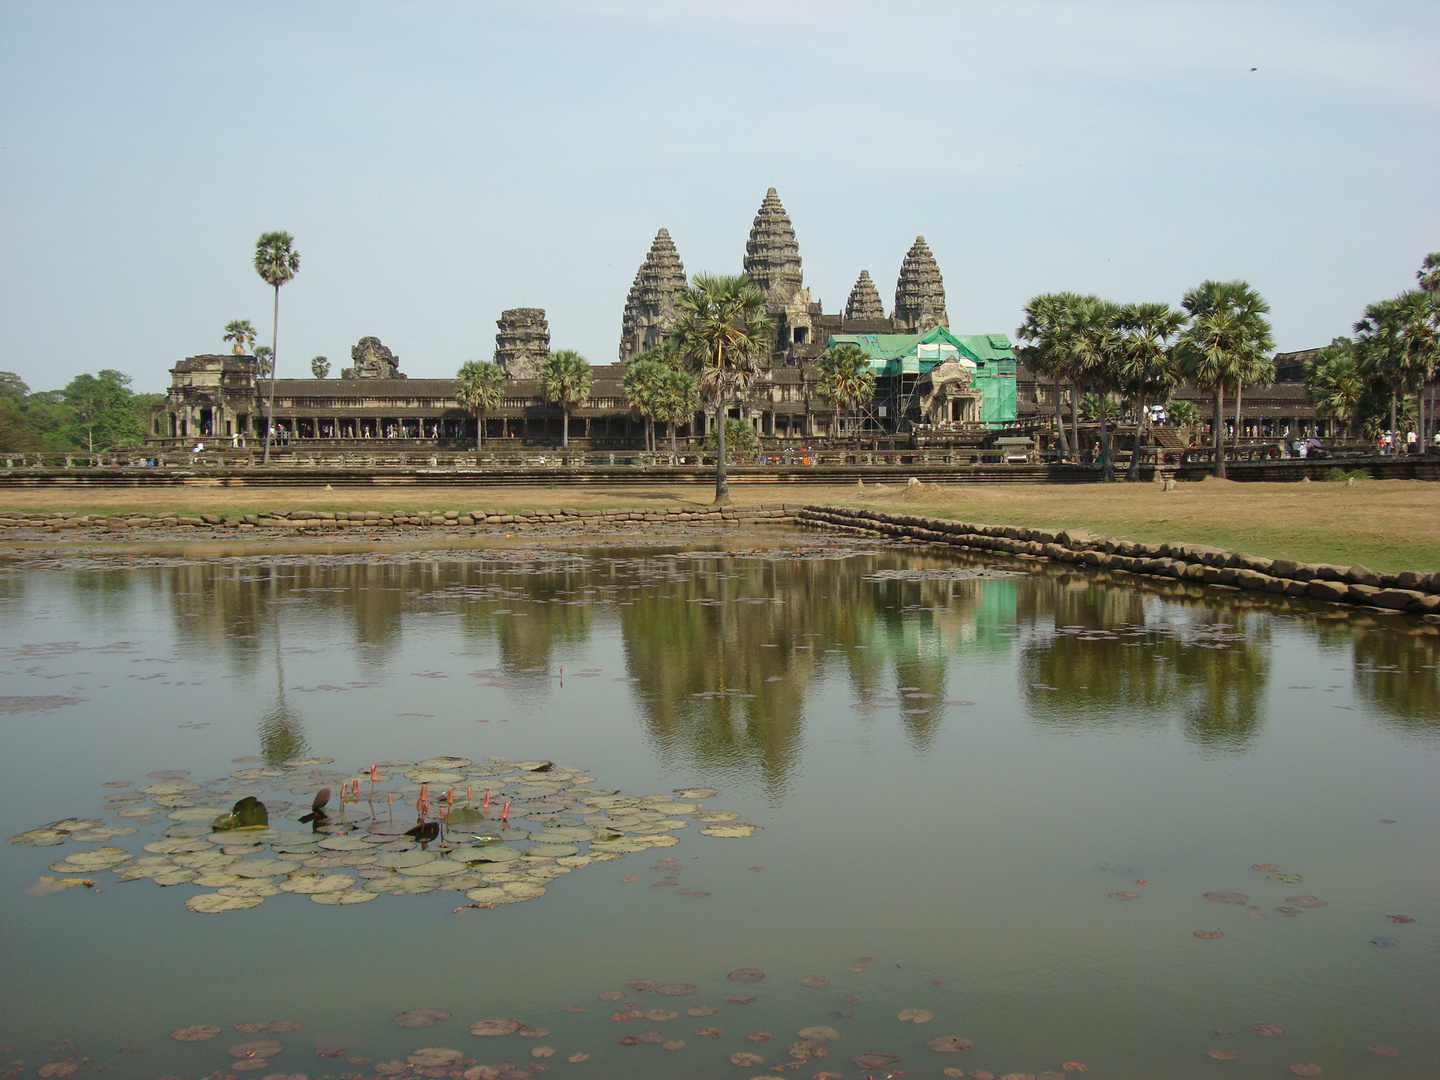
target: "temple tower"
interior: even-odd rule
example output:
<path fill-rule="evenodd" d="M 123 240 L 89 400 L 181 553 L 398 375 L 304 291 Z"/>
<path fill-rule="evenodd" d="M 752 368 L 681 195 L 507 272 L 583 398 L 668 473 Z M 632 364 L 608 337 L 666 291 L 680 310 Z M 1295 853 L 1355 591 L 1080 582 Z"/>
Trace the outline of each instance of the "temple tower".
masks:
<path fill-rule="evenodd" d="M 772 311 L 782 309 L 801 288 L 803 281 L 798 245 L 792 224 L 779 199 L 776 189 L 772 187 L 768 191 L 754 220 L 747 243 L 743 269 L 767 296 Z"/>
<path fill-rule="evenodd" d="M 675 301 L 687 286 L 684 268 L 668 230 L 662 227 L 657 233 L 647 256 L 637 272 L 624 307 L 619 355 L 621 362 L 627 361 L 634 353 L 659 346 L 676 323 Z"/>
<path fill-rule="evenodd" d="M 503 311 L 498 320 L 494 360 L 511 379 L 537 379 L 550 350 L 550 335 L 544 309 L 520 308 Z"/>
<path fill-rule="evenodd" d="M 862 270 L 848 298 L 844 314 L 845 320 L 883 320 L 885 316 L 882 301 L 868 271 Z"/>
<path fill-rule="evenodd" d="M 948 327 L 948 319 L 943 281 L 936 261 L 923 236 L 918 236 L 903 261 L 896 288 L 893 317 L 896 333 L 924 333 L 938 326 Z"/>

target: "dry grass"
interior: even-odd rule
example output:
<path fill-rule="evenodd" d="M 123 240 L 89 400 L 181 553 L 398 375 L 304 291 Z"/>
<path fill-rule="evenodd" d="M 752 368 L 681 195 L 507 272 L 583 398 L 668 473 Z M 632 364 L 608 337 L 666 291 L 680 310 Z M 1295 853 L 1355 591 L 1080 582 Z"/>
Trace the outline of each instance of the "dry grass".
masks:
<path fill-rule="evenodd" d="M 1440 569 L 1440 485 L 1417 481 L 1360 481 L 1356 483 L 1250 484 L 1210 481 L 1181 484 L 1169 493 L 1154 485 L 926 485 L 918 492 L 900 485 L 825 487 L 736 483 L 732 488 L 735 503 L 835 503 L 997 524 L 1082 528 L 1134 540 L 1206 543 L 1265 556 L 1349 564 L 1358 562 L 1382 571 Z M 50 487 L 0 490 L 0 510 L 99 513 L 160 512 L 233 514 L 273 509 L 344 510 L 484 509 L 503 512 L 560 507 L 583 509 L 708 505 L 713 490 L 705 484 L 676 484 L 641 487 L 493 488 L 431 487 L 403 484 L 326 490 L 322 487 L 265 488 L 200 486 L 124 490 Z"/>

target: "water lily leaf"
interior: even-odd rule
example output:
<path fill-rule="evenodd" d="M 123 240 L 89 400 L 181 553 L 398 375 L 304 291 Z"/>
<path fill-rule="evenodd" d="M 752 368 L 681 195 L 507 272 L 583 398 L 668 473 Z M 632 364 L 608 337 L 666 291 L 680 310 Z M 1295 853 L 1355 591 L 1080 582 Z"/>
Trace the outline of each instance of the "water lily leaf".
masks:
<path fill-rule="evenodd" d="M 21 846 L 51 846 L 63 843 L 68 837 L 68 832 L 63 830 L 42 828 L 25 831 L 9 838 L 9 842 Z"/>
<path fill-rule="evenodd" d="M 432 861 L 415 865 L 398 867 L 396 872 L 402 875 L 418 877 L 445 877 L 464 873 L 466 869 L 466 864 L 448 859 L 437 859 Z"/>
<path fill-rule="evenodd" d="M 1394 947 L 1400 943 L 1394 938 L 1380 936 L 1370 939 L 1370 943 L 1378 947 L 1385 948 Z"/>
<path fill-rule="evenodd" d="M 719 1010 L 718 1007 L 710 1005 L 695 1005 L 686 1009 L 687 1014 L 693 1017 L 702 1017 L 716 1014 Z"/>
<path fill-rule="evenodd" d="M 702 810 L 693 815 L 697 821 L 709 823 L 718 823 L 738 821 L 741 816 L 738 812 L 717 810 Z"/>
<path fill-rule="evenodd" d="M 652 980 L 640 978 L 627 981 L 624 986 L 640 992 L 648 992 L 653 990 L 657 984 Z"/>
<path fill-rule="evenodd" d="M 176 1041 L 189 1042 L 207 1041 L 212 1039 L 223 1030 L 218 1026 L 201 1024 L 185 1026 L 172 1030 L 170 1037 Z"/>
<path fill-rule="evenodd" d="M 442 756 L 424 760 L 416 763 L 417 768 L 424 769 L 459 770 L 467 769 L 474 764 L 470 759 L 459 757 Z"/>
<path fill-rule="evenodd" d="M 1269 1037 L 1277 1037 L 1284 1035 L 1284 1029 L 1276 1025 L 1265 1023 L 1252 1024 L 1252 1031 L 1259 1035 Z"/>
<path fill-rule="evenodd" d="M 1277 881 L 1287 883 L 1299 883 L 1304 880 L 1302 875 L 1286 873 L 1273 873 L 1268 875 L 1269 880 Z"/>
<path fill-rule="evenodd" d="M 175 780 L 136 787 L 135 791 L 144 794 L 154 796 L 173 796 L 182 795 L 202 790 L 201 785 L 186 781 Z"/>
<path fill-rule="evenodd" d="M 760 827 L 749 824 L 737 823 L 733 824 L 721 824 L 709 825 L 700 830 L 702 835 L 724 838 L 741 838 L 753 835 Z"/>
<path fill-rule="evenodd" d="M 1407 924 L 1415 922 L 1414 918 L 1406 915 L 1394 914 L 1389 914 L 1384 917 L 1393 923 L 1400 924 Z"/>
<path fill-rule="evenodd" d="M 242 878 L 267 878 L 288 874 L 296 869 L 296 863 L 272 858 L 257 858 L 255 859 L 243 859 L 228 866 L 226 872 Z"/>
<path fill-rule="evenodd" d="M 1314 1063 L 1297 1063 L 1290 1064 L 1288 1071 L 1297 1076 L 1311 1077 L 1321 1075 L 1323 1071 L 1319 1065 Z"/>
<path fill-rule="evenodd" d="M 559 857 L 576 855 L 579 849 L 572 845 L 562 844 L 536 843 L 527 848 L 526 855 L 534 857 Z"/>
<path fill-rule="evenodd" d="M 589 1059 L 590 1055 L 586 1053 L 575 1053 L 568 1056 L 567 1060 L 571 1063 L 578 1063 L 586 1061 Z"/>
<path fill-rule="evenodd" d="M 231 1046 L 227 1052 L 233 1057 L 238 1059 L 253 1058 L 267 1058 L 275 1055 L 284 1050 L 284 1044 L 277 1040 L 271 1039 L 263 1039 L 243 1042 Z"/>
<path fill-rule="evenodd" d="M 521 902 L 535 899 L 545 894 L 547 890 L 543 885 L 527 882 L 506 882 L 501 885 L 505 902 Z"/>
<path fill-rule="evenodd" d="M 532 1057 L 539 1059 L 543 1059 L 551 1057 L 556 1053 L 556 1049 L 552 1046 L 546 1045 L 542 1045 L 533 1048 L 530 1052 Z"/>
<path fill-rule="evenodd" d="M 510 862 L 521 857 L 522 853 L 519 849 L 503 845 L 499 846 L 489 846 L 484 848 L 478 861 L 486 863 L 501 863 Z"/>
<path fill-rule="evenodd" d="M 471 889 L 466 892 L 467 899 L 479 903 L 506 903 L 506 894 L 500 886 L 483 886 Z"/>
<path fill-rule="evenodd" d="M 1125 901 L 1131 900 L 1139 898 L 1140 894 L 1123 891 L 1118 891 L 1107 894 L 1110 898 Z"/>
<path fill-rule="evenodd" d="M 59 873 L 85 873 L 111 869 L 131 859 L 131 854 L 123 848 L 112 846 L 105 846 L 94 849 L 70 853 L 65 859 L 49 867 Z"/>
<path fill-rule="evenodd" d="M 102 843 L 107 840 L 126 835 L 135 835 L 139 830 L 128 826 L 106 825 L 98 827 L 77 831 L 70 834 L 70 839 L 78 843 Z"/>
<path fill-rule="evenodd" d="M 463 783 L 466 778 L 463 773 L 438 769 L 415 769 L 405 773 L 405 776 L 413 782 L 417 783 L 443 785 L 454 785 Z"/>
<path fill-rule="evenodd" d="M 1268 863 L 1252 864 L 1252 870 L 1269 873 L 1278 872 L 1280 868 L 1278 864 Z"/>
<path fill-rule="evenodd" d="M 1318 908 L 1328 906 L 1327 902 L 1313 896 L 1294 896 L 1286 898 L 1286 903 L 1293 906 L 1303 908 Z"/>
<path fill-rule="evenodd" d="M 667 983 L 655 987 L 655 992 L 662 995 L 681 996 L 692 994 L 697 990 L 696 984 L 682 983 Z"/>
<path fill-rule="evenodd" d="M 189 910 L 199 913 L 218 913 L 255 907 L 262 903 L 263 897 L 252 895 L 234 896 L 217 893 L 201 893 L 186 899 L 185 905 Z"/>
<path fill-rule="evenodd" d="M 410 849 L 403 851 L 385 851 L 375 854 L 375 861 L 377 865 L 390 868 L 413 867 L 432 862 L 440 857 L 437 853 L 430 851 L 424 851 L 417 849 Z"/>
<path fill-rule="evenodd" d="M 728 973 L 727 978 L 731 981 L 742 983 L 752 983 L 760 980 L 764 978 L 764 972 L 759 969 L 749 968 L 739 968 Z"/>
<path fill-rule="evenodd" d="M 1215 1060 L 1234 1060 L 1238 1058 L 1238 1052 L 1228 1049 L 1214 1049 L 1206 1051 L 1207 1056 Z"/>
<path fill-rule="evenodd" d="M 809 975 L 796 979 L 800 984 L 809 987 L 821 987 L 827 985 L 830 981 L 828 977 L 821 975 Z"/>
<path fill-rule="evenodd" d="M 918 1024 L 930 1022 L 934 1017 L 933 1012 L 923 1009 L 908 1008 L 900 1011 L 897 1015 L 897 1019 L 903 1022 L 911 1022 Z"/>
<path fill-rule="evenodd" d="M 719 794 L 716 789 L 705 787 L 699 788 L 690 788 L 676 789 L 674 793 L 681 798 L 686 799 L 705 799 L 714 797 Z"/>
<path fill-rule="evenodd" d="M 325 874 L 306 872 L 299 872 L 281 882 L 279 887 L 288 892 L 308 895 L 312 894 L 343 891 L 355 885 L 357 879 L 347 874 Z"/>
<path fill-rule="evenodd" d="M 1219 938 L 1224 936 L 1223 932 L 1218 930 L 1196 930 L 1193 933 L 1196 938 L 1205 939 L 1212 939 Z"/>
<path fill-rule="evenodd" d="M 600 1000 L 611 1001 L 620 1001 L 625 999 L 626 995 L 623 991 L 614 989 L 601 992 L 599 996 Z"/>
<path fill-rule="evenodd" d="M 362 838 L 350 835 L 331 835 L 319 841 L 318 846 L 323 849 L 334 851 L 352 851 L 369 850 L 369 845 Z"/>
<path fill-rule="evenodd" d="M 1226 891 L 1205 892 L 1204 899 L 1214 902 L 1223 903 L 1230 903 L 1242 905 L 1248 904 L 1249 900 L 1248 896 L 1242 893 Z"/>
<path fill-rule="evenodd" d="M 500 1036 L 512 1034 L 520 1029 L 522 1025 L 518 1019 L 489 1019 L 477 1021 L 471 1024 L 469 1030 L 473 1035 L 482 1036 Z"/>
<path fill-rule="evenodd" d="M 379 894 L 361 889 L 349 889 L 342 891 L 335 891 L 310 894 L 310 900 L 314 903 L 325 905 L 348 905 L 368 902 L 375 899 Z"/>
<path fill-rule="evenodd" d="M 668 1022 L 672 1020 L 677 1019 L 680 1014 L 678 1012 L 660 1008 L 655 1008 L 644 1013 L 644 1018 L 656 1022 Z"/>
<path fill-rule="evenodd" d="M 651 1030 L 639 1032 L 634 1036 L 638 1042 L 654 1045 L 662 1044 L 670 1038 L 665 1032 Z"/>
<path fill-rule="evenodd" d="M 407 1056 L 407 1061 L 411 1064 L 423 1067 L 441 1067 L 450 1065 L 461 1060 L 464 1056 L 463 1052 L 455 1049 L 434 1047 L 429 1047 L 416 1050 Z"/>
<path fill-rule="evenodd" d="M 900 1060 L 897 1055 L 882 1053 L 867 1052 L 856 1055 L 851 1062 L 861 1069 L 876 1069 L 887 1068 L 895 1064 Z"/>
<path fill-rule="evenodd" d="M 831 1041 L 838 1041 L 841 1037 L 840 1031 L 832 1027 L 823 1025 L 815 1025 L 800 1029 L 797 1033 L 801 1038 L 813 1043 L 821 1043 Z"/>
<path fill-rule="evenodd" d="M 205 839 L 198 837 L 185 838 L 173 837 L 168 837 L 144 845 L 145 851 L 157 854 L 174 854 L 200 852 L 215 849 L 216 845 Z"/>
<path fill-rule="evenodd" d="M 765 1059 L 762 1055 L 742 1051 L 731 1054 L 729 1059 L 733 1065 L 745 1067 L 751 1067 L 760 1065 L 764 1063 Z"/>
<path fill-rule="evenodd" d="M 931 1050 L 944 1053 L 957 1052 L 973 1049 L 976 1044 L 974 1040 L 966 1037 L 954 1036 L 946 1036 L 927 1039 L 926 1046 Z"/>

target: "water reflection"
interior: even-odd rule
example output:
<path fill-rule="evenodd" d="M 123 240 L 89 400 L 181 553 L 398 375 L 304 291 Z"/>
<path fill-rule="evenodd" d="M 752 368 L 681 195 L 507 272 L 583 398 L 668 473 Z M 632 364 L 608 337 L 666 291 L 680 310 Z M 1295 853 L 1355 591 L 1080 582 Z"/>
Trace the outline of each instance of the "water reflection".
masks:
<path fill-rule="evenodd" d="M 194 562 L 133 573 L 75 574 L 77 595 L 100 607 L 135 602 L 135 579 L 146 574 L 165 602 L 181 653 L 223 663 L 238 678 L 273 671 L 276 691 L 259 718 L 261 750 L 269 762 L 307 753 L 304 719 L 289 698 L 285 658 L 323 644 L 350 650 L 372 683 L 389 678 L 405 644 L 458 633 L 460 656 L 493 655 L 494 668 L 464 673 L 518 694 L 534 694 L 606 636 L 617 642 L 648 736 L 668 763 L 748 772 L 780 796 L 798 761 L 805 728 L 825 687 L 843 684 L 847 706 L 899 727 L 917 753 L 930 749 L 956 702 L 999 680 L 1013 686 L 1039 732 L 1176 727 L 1203 753 L 1240 753 L 1253 744 L 1263 728 L 1277 626 L 1291 626 L 1327 650 L 1348 652 L 1356 695 L 1390 723 L 1428 735 L 1440 730 L 1440 636 L 1421 623 L 1356 615 L 1333 621 L 1319 605 L 1033 566 L 1027 571 L 982 572 L 985 564 L 954 551 L 840 546 L 757 553 L 611 549 L 472 552 L 451 558 L 359 557 Z"/>

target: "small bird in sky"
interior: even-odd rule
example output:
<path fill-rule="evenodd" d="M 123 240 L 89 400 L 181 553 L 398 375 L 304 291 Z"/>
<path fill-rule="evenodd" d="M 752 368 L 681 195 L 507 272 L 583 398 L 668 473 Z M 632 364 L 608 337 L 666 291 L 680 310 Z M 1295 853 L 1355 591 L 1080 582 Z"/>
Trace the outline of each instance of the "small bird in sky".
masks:
<path fill-rule="evenodd" d="M 1252 73 L 1253 72 L 1257 71 L 1259 69 L 1256 67 L 1252 67 L 1249 69 Z"/>

